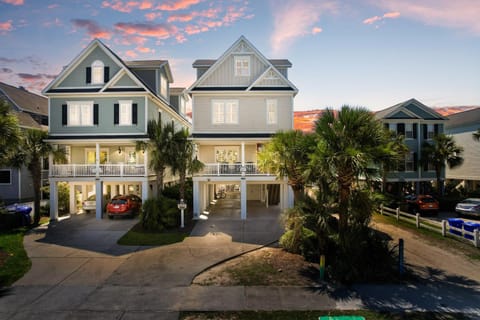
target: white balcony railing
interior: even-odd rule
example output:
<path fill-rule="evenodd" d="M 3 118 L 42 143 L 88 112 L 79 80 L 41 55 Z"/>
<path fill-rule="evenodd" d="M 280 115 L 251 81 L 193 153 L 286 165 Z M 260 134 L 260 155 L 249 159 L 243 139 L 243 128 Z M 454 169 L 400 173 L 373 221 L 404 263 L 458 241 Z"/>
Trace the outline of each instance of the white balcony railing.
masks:
<path fill-rule="evenodd" d="M 93 177 L 97 176 L 106 177 L 139 176 L 145 176 L 148 171 L 145 165 L 129 164 L 102 164 L 97 167 L 95 164 L 57 164 L 50 167 L 50 177 Z"/>
<path fill-rule="evenodd" d="M 246 176 L 253 175 L 265 175 L 269 176 L 271 174 L 260 171 L 255 163 L 250 163 L 248 162 L 242 167 L 241 163 L 228 164 L 224 163 L 208 163 L 204 164 L 204 169 L 195 175 L 202 176 L 241 176 L 244 171 Z"/>

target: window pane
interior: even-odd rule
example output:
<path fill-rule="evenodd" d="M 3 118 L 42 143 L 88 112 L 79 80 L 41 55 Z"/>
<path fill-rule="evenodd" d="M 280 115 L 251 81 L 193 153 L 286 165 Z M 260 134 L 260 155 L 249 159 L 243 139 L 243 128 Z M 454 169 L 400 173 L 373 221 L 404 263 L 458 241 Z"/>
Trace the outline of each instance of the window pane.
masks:
<path fill-rule="evenodd" d="M 92 68 L 92 83 L 95 84 L 100 84 L 104 83 L 104 66 L 102 62 L 98 60 L 96 60 L 92 65 L 91 70 Z"/>
<path fill-rule="evenodd" d="M 277 101 L 272 99 L 268 100 L 267 101 L 267 123 L 270 124 L 276 124 L 277 122 Z"/>
<path fill-rule="evenodd" d="M 412 139 L 413 137 L 413 125 L 411 123 L 407 123 L 406 125 L 405 123 L 405 138 L 407 138 Z"/>
<path fill-rule="evenodd" d="M 9 170 L 0 170 L 0 184 L 11 184 L 11 171 Z"/>
<path fill-rule="evenodd" d="M 250 76 L 250 57 L 246 56 L 239 56 L 235 57 L 235 76 Z"/>
<path fill-rule="evenodd" d="M 120 101 L 120 108 L 119 121 L 119 125 L 131 125 L 132 123 L 132 105 L 130 101 Z"/>
<path fill-rule="evenodd" d="M 215 123 L 219 124 L 220 123 L 224 123 L 224 103 L 222 102 L 214 102 L 213 107 L 213 123 Z"/>

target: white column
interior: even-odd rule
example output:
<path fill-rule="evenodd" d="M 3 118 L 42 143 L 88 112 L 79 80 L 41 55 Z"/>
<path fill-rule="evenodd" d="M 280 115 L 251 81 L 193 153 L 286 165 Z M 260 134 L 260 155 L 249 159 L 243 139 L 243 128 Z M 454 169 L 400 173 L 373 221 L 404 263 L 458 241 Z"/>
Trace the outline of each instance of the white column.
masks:
<path fill-rule="evenodd" d="M 69 189 L 69 198 L 70 214 L 75 214 L 77 213 L 76 206 L 75 187 L 76 186 L 72 183 L 70 182 L 68 183 Z"/>
<path fill-rule="evenodd" d="M 144 150 L 144 156 L 145 176 L 146 178 L 148 175 L 148 151 L 146 150 Z"/>
<path fill-rule="evenodd" d="M 103 200 L 103 193 L 102 195 L 103 189 L 103 181 L 99 179 L 97 179 L 95 183 L 96 201 L 96 219 L 102 219 L 103 213 L 103 205 L 104 207 Z"/>
<path fill-rule="evenodd" d="M 95 156 L 96 162 L 96 177 L 98 178 L 100 174 L 100 169 L 99 171 L 100 165 L 100 144 L 98 143 L 96 143 L 96 158 Z M 98 189 L 96 189 L 97 194 L 98 193 Z"/>
<path fill-rule="evenodd" d="M 50 180 L 50 221 L 57 221 L 58 219 L 58 193 L 57 182 L 55 181 Z"/>
<path fill-rule="evenodd" d="M 290 186 L 286 185 L 285 184 L 285 188 L 287 191 L 287 198 L 288 200 L 287 204 L 287 208 L 293 208 L 294 204 L 294 195 L 293 190 Z"/>
<path fill-rule="evenodd" d="M 82 200 L 86 200 L 88 198 L 87 193 L 87 186 L 86 184 L 82 184 Z"/>
<path fill-rule="evenodd" d="M 244 177 L 242 177 L 240 183 L 241 203 L 241 219 L 244 220 L 247 218 L 247 187 L 246 178 Z"/>
<path fill-rule="evenodd" d="M 142 188 L 141 192 L 142 196 L 142 200 L 143 202 L 147 200 L 149 197 L 149 185 L 148 181 L 144 180 L 146 181 L 142 181 Z"/>
<path fill-rule="evenodd" d="M 200 199 L 199 194 L 199 190 L 200 186 L 199 185 L 199 181 L 193 181 L 193 219 L 198 219 L 200 215 L 200 202 L 199 204 Z"/>
<path fill-rule="evenodd" d="M 242 167 L 245 166 L 245 144 L 242 140 L 241 145 L 241 163 Z"/>

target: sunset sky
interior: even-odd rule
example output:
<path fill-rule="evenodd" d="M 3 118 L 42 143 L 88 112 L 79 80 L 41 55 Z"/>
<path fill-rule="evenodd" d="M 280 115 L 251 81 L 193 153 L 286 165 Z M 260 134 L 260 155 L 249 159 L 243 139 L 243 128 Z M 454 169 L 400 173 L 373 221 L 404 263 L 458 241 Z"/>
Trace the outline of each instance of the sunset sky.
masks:
<path fill-rule="evenodd" d="M 0 0 L 0 81 L 39 92 L 94 38 L 98 38 L 125 60 L 152 59 L 168 59 L 171 65 L 176 86 L 188 86 L 194 81 L 195 73 L 191 62 L 201 58 L 217 58 L 243 34 L 268 58 L 288 58 L 293 64 L 288 77 L 300 90 L 295 100 L 295 110 L 302 110 L 329 107 L 337 108 L 344 104 L 367 107 L 372 110 L 379 110 L 414 97 L 429 106 L 480 105 L 480 0 L 250 0 L 213 1 L 207 0 L 125 0 Z"/>

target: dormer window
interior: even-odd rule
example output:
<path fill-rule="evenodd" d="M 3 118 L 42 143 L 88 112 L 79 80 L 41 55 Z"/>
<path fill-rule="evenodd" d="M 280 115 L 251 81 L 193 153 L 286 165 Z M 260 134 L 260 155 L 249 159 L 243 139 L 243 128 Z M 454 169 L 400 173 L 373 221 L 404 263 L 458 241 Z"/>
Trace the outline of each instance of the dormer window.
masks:
<path fill-rule="evenodd" d="M 95 84 L 100 84 L 104 83 L 104 65 L 102 61 L 98 60 L 97 60 L 92 63 L 92 83 Z"/>
<path fill-rule="evenodd" d="M 235 56 L 234 61 L 235 67 L 234 65 L 235 71 L 235 76 L 250 76 L 250 57 L 248 56 Z"/>
<path fill-rule="evenodd" d="M 91 65 L 91 66 L 86 68 L 86 83 L 89 84 L 103 84 L 109 81 L 109 68 L 108 66 L 104 66 L 103 62 L 99 60 L 95 60 Z"/>

